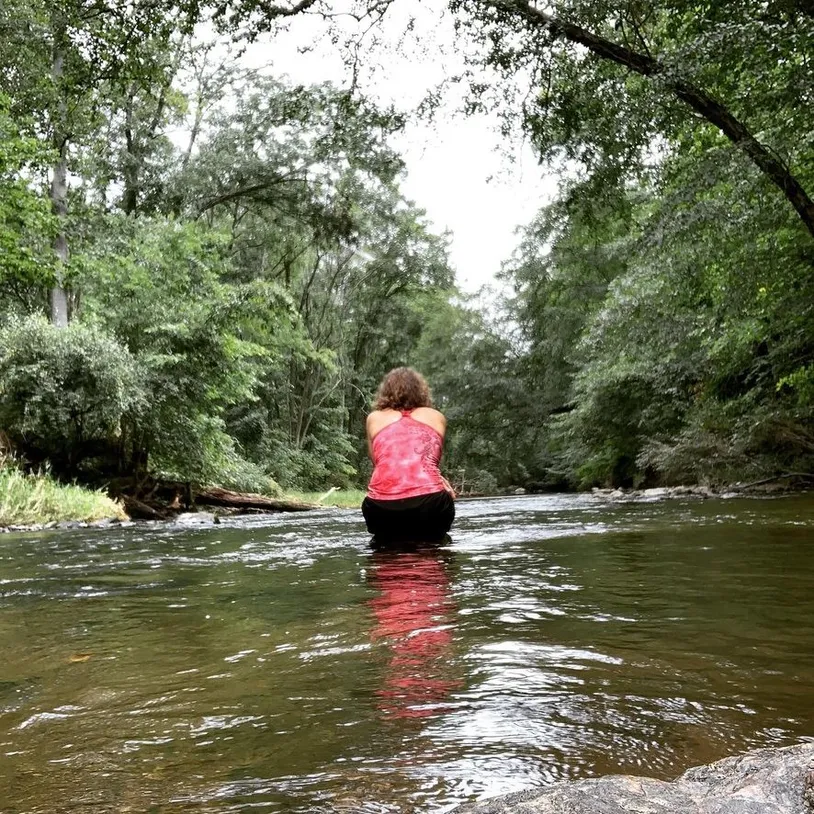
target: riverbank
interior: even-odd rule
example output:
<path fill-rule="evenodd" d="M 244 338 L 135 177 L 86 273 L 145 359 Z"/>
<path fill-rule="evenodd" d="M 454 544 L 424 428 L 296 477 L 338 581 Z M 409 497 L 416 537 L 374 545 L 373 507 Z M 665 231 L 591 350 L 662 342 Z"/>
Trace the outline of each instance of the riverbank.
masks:
<path fill-rule="evenodd" d="M 323 507 L 330 507 L 354 509 L 360 509 L 366 493 L 362 490 L 347 490 L 332 489 L 322 492 L 286 492 L 283 497 L 289 500 L 312 504 Z"/>
<path fill-rule="evenodd" d="M 653 501 L 687 498 L 712 499 L 729 499 L 741 497 L 755 497 L 799 493 L 806 490 L 799 484 L 790 485 L 779 481 L 768 481 L 752 484 L 733 484 L 717 489 L 704 485 L 659 487 L 643 489 L 605 489 L 595 488 L 590 491 L 594 496 L 616 502 Z"/>
<path fill-rule="evenodd" d="M 217 523 L 221 518 L 237 513 L 226 506 L 214 507 L 202 505 L 199 509 L 191 511 L 179 510 L 167 517 L 153 517 L 137 516 L 131 519 L 123 504 L 110 498 L 102 491 L 95 491 L 81 486 L 61 484 L 48 475 L 26 475 L 14 469 L 0 469 L 0 533 L 17 532 L 34 532 L 57 529 L 102 528 L 145 521 L 189 524 L 197 517 L 200 523 Z M 365 494 L 362 490 L 342 490 L 332 489 L 322 492 L 287 492 L 276 498 L 267 499 L 270 504 L 292 507 L 298 510 L 328 508 L 359 509 Z M 248 511 L 263 511 L 259 508 Z"/>
<path fill-rule="evenodd" d="M 589 493 L 600 499 L 616 502 L 648 502 L 672 499 L 698 498 L 703 499 L 728 499 L 740 497 L 754 497 L 804 493 L 811 490 L 814 485 L 814 476 L 795 475 L 793 480 L 788 476 L 767 479 L 751 483 L 734 483 L 719 487 L 714 487 L 700 484 L 657 487 L 640 489 L 628 488 L 592 488 Z M 511 495 L 546 494 L 550 492 L 531 490 L 519 487 L 504 493 Z"/>
<path fill-rule="evenodd" d="M 96 491 L 71 484 L 61 484 L 47 474 L 26 474 L 12 467 L 2 467 L 0 471 L 0 527 L 31 529 L 35 527 L 56 526 L 61 523 L 92 523 L 128 520 L 123 506 L 109 497 L 102 491 Z"/>
<path fill-rule="evenodd" d="M 105 493 L 74 485 L 61 484 L 48 476 L 23 474 L 18 471 L 2 469 L 0 473 L 0 532 L 100 527 L 150 520 L 157 522 L 189 522 L 197 513 L 203 522 L 219 522 L 219 518 L 241 512 L 236 509 L 205 504 L 189 512 L 179 508 L 166 515 L 134 515 L 132 520 L 122 504 L 108 497 Z M 590 494 L 600 500 L 612 503 L 656 502 L 678 499 L 698 500 L 767 497 L 797 494 L 807 491 L 774 482 L 746 486 L 738 484 L 719 490 L 704 486 L 683 486 L 642 489 L 592 489 Z M 345 490 L 331 489 L 323 492 L 286 492 L 276 498 L 257 497 L 279 506 L 300 510 L 325 508 L 360 509 L 365 494 L 364 490 Z M 534 495 L 519 488 L 502 495 L 467 495 L 463 498 L 480 498 Z M 258 507 L 247 511 L 256 513 L 264 510 Z"/>

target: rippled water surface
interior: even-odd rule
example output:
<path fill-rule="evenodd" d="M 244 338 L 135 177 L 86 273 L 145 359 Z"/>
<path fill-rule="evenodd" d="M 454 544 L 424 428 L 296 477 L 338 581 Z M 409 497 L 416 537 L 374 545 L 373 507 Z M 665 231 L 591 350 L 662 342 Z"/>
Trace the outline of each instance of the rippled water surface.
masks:
<path fill-rule="evenodd" d="M 590 496 L 544 496 L 460 502 L 451 544 L 435 552 L 373 554 L 358 513 L 337 510 L 236 520 L 209 529 L 140 528 L 0 536 L 0 809 L 11 812 L 443 812 L 462 802 L 554 781 L 620 771 L 669 778 L 696 764 L 758 746 L 789 744 L 814 737 L 814 502 L 807 498 L 607 505 Z"/>

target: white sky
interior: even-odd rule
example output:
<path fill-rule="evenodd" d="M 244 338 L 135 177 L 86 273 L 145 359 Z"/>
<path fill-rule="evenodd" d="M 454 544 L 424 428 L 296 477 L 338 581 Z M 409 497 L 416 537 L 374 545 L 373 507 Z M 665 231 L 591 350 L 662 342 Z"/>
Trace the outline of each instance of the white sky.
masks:
<path fill-rule="evenodd" d="M 406 162 L 407 174 L 402 187 L 405 195 L 426 211 L 435 231 L 451 230 L 451 258 L 459 284 L 466 291 L 474 291 L 490 281 L 517 244 L 515 228 L 528 222 L 553 193 L 555 182 L 536 161 L 530 148 L 519 139 L 503 142 L 497 129 L 497 118 L 485 114 L 466 117 L 455 112 L 456 102 L 450 97 L 431 122 L 413 117 L 395 144 Z M 462 67 L 461 57 L 454 53 L 455 36 L 450 22 L 431 11 L 415 23 L 415 34 L 410 43 L 401 42 L 406 20 L 389 18 L 369 35 L 380 39 L 373 53 L 362 65 L 358 83 L 364 92 L 383 104 L 395 104 L 400 110 L 413 110 L 430 90 Z M 336 48 L 327 42 L 323 20 L 305 18 L 294 21 L 288 31 L 258 40 L 247 52 L 243 60 L 253 67 L 267 64 L 275 75 L 286 75 L 294 82 L 306 84 L 329 80 L 340 86 L 348 86 L 350 78 Z"/>

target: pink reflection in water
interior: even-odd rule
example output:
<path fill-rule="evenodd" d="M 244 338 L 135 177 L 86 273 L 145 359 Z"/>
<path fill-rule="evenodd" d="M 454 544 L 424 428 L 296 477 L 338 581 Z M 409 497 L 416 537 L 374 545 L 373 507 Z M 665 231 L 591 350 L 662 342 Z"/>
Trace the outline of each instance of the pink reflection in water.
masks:
<path fill-rule="evenodd" d="M 442 713 L 450 708 L 441 703 L 462 681 L 451 676 L 452 627 L 456 608 L 450 596 L 449 581 L 441 551 L 435 550 L 421 550 L 411 552 L 374 554 L 371 581 L 380 593 L 370 603 L 376 618 L 376 625 L 372 632 L 373 641 L 386 641 L 392 652 L 385 674 L 382 688 L 377 691 L 382 712 L 389 718 L 424 718 Z"/>

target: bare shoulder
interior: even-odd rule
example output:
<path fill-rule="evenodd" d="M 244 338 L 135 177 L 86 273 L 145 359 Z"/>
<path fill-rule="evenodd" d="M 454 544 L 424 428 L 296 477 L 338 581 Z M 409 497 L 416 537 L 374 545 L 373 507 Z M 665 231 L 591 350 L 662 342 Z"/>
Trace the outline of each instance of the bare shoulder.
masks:
<path fill-rule="evenodd" d="M 412 413 L 412 417 L 417 420 L 427 424 L 435 429 L 443 436 L 447 423 L 445 416 L 439 411 L 433 408 L 427 407 L 421 407 L 416 409 Z"/>
<path fill-rule="evenodd" d="M 413 410 L 413 415 L 418 416 L 422 416 L 435 418 L 437 420 L 441 420 L 446 421 L 445 416 L 437 409 L 430 407 L 420 407 Z"/>
<path fill-rule="evenodd" d="M 390 410 L 375 410 L 368 414 L 366 421 L 367 434 L 371 437 L 376 434 L 387 425 L 400 418 L 400 414 L 396 411 Z"/>
<path fill-rule="evenodd" d="M 382 423 L 383 411 L 377 410 L 373 410 L 367 415 L 366 422 L 366 426 L 368 430 L 373 429 L 377 427 Z"/>

